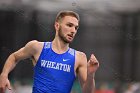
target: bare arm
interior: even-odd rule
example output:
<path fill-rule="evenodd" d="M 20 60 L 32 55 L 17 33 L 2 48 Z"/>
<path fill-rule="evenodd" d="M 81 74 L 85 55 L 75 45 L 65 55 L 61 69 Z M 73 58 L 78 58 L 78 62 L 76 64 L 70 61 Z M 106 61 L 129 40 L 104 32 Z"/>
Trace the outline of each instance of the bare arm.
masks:
<path fill-rule="evenodd" d="M 7 86 L 9 89 L 11 89 L 9 80 L 8 79 L 8 74 L 9 74 L 12 69 L 13 71 L 13 69 L 19 61 L 24 59 L 32 57 L 36 52 L 35 45 L 37 42 L 38 41 L 33 40 L 35 41 L 32 41 L 26 44 L 25 47 L 22 48 L 15 52 L 10 55 L 6 61 L 2 72 L 0 76 L 0 93 L 4 93 L 4 92 Z"/>
<path fill-rule="evenodd" d="M 82 53 L 80 62 L 81 64 L 78 69 L 78 77 L 80 81 L 82 88 L 83 93 L 94 93 L 95 90 L 95 86 L 94 75 L 96 71 L 99 66 L 99 64 L 97 60 L 93 54 L 91 56 L 89 61 L 87 63 L 87 60 L 86 55 Z"/>

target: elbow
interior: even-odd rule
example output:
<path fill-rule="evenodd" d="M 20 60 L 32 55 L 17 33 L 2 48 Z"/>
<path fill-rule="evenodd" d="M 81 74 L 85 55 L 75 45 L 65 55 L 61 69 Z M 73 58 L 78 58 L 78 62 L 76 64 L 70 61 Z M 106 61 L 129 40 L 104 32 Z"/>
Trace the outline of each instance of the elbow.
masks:
<path fill-rule="evenodd" d="M 8 59 L 13 62 L 17 63 L 19 61 L 16 57 L 15 53 L 12 53 L 9 57 Z"/>

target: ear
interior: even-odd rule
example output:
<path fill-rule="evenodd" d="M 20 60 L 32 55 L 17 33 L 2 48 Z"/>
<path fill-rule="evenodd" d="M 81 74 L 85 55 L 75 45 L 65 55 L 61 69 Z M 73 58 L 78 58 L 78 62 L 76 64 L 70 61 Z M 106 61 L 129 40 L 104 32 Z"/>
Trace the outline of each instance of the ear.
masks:
<path fill-rule="evenodd" d="M 55 23 L 54 27 L 55 25 L 55 30 L 58 31 L 60 26 L 61 25 L 57 22 L 55 22 Z"/>

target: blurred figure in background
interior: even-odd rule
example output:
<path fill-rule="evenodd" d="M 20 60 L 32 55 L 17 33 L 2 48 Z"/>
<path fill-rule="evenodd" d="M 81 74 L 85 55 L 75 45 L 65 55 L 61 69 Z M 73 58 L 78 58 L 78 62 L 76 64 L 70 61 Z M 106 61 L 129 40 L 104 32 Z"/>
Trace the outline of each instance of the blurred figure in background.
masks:
<path fill-rule="evenodd" d="M 131 83 L 127 86 L 129 87 L 123 92 L 126 93 L 140 93 L 140 84 L 138 83 Z"/>

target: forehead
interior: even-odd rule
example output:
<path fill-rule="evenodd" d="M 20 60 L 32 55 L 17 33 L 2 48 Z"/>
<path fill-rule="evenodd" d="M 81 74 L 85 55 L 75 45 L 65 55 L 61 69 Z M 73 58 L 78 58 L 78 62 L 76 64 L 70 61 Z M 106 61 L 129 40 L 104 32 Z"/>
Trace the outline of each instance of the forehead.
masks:
<path fill-rule="evenodd" d="M 67 23 L 73 23 L 74 25 L 78 25 L 79 22 L 78 22 L 77 18 L 70 16 L 65 16 L 62 21 L 62 22 Z"/>

